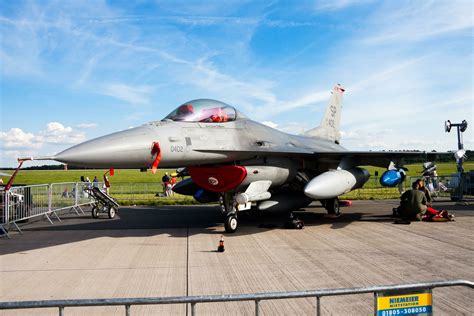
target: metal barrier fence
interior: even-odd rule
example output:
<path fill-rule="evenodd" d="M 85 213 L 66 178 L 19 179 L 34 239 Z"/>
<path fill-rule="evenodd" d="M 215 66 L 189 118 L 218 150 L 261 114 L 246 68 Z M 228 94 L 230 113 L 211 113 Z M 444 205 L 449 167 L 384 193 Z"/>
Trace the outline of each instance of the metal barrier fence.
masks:
<path fill-rule="evenodd" d="M 178 204 L 183 205 L 201 204 L 191 196 L 187 196 L 178 194 L 169 189 L 167 190 L 161 182 L 150 182 L 148 183 L 112 183 L 110 189 L 110 194 L 122 205 L 174 205 Z"/>
<path fill-rule="evenodd" d="M 462 178 L 457 174 L 446 176 L 435 176 L 431 177 L 427 176 L 417 176 L 407 177 L 401 186 L 393 187 L 383 187 L 379 181 L 380 178 L 375 176 L 371 176 L 363 188 L 357 189 L 348 193 L 343 195 L 342 198 L 353 199 L 395 199 L 399 198 L 402 192 L 411 188 L 412 183 L 419 179 L 423 179 L 433 198 L 449 198 L 453 200 L 457 200 L 461 197 L 460 190 L 464 191 L 463 192 L 462 196 L 469 199 L 474 198 L 474 174 L 465 173 Z M 463 185 L 461 188 L 460 184 L 461 180 Z"/>
<path fill-rule="evenodd" d="M 459 200 L 462 196 L 469 199 L 474 197 L 474 185 L 472 177 L 468 172 L 462 176 L 458 174 L 447 176 L 433 176 L 415 177 L 411 177 L 409 182 L 407 188 L 410 188 L 411 184 L 417 180 L 420 179 L 424 180 L 426 186 L 430 192 L 433 198 L 449 198 L 453 200 Z M 461 189 L 464 192 L 461 195 Z"/>
<path fill-rule="evenodd" d="M 58 221 L 62 221 L 56 212 L 64 210 L 71 210 L 79 215 L 79 212 L 85 214 L 81 206 L 89 205 L 94 202 L 87 194 L 84 190 L 85 186 L 92 185 L 87 183 L 56 183 L 52 184 L 47 184 L 13 187 L 6 191 L 0 191 L 1 202 L 0 209 L 1 214 L 0 219 L 0 229 L 8 238 L 9 236 L 6 230 L 6 226 L 12 225 L 21 233 L 18 223 L 22 223 L 33 217 L 44 216 L 52 225 L 53 223 L 51 216 L 54 215 Z"/>
<path fill-rule="evenodd" d="M 398 187 L 385 187 L 380 184 L 380 178 L 376 176 L 371 176 L 368 181 L 364 184 L 363 188 L 357 189 L 345 194 L 340 198 L 345 199 L 381 199 L 398 198 L 400 195 L 400 191 Z M 406 188 L 409 184 L 407 179 L 403 184 L 402 188 Z"/>
<path fill-rule="evenodd" d="M 52 223 L 51 217 L 52 215 L 60 221 L 57 211 L 70 209 L 78 214 L 84 212 L 81 206 L 91 204 L 92 200 L 84 188 L 94 184 L 82 182 L 77 183 L 70 182 L 13 187 L 7 192 L 0 191 L 0 231 L 6 234 L 5 225 L 13 225 L 21 232 L 17 224 L 30 218 L 38 216 L 44 216 Z M 196 202 L 193 198 L 173 193 L 165 188 L 161 182 L 151 183 L 112 183 L 110 194 L 121 204 L 195 204 Z M 459 194 L 459 182 L 463 180 L 464 198 L 474 198 L 474 180 L 472 176 L 461 179 L 458 175 L 451 176 L 424 177 L 424 179 L 434 198 L 444 197 L 455 199 Z M 400 195 L 400 189 L 408 189 L 415 180 L 423 177 L 414 177 L 407 178 L 401 187 L 390 188 L 384 187 L 379 183 L 379 178 L 374 176 L 370 178 L 363 188 L 355 190 L 342 196 L 343 199 L 397 199 Z M 99 189 L 104 185 L 99 183 Z"/>
<path fill-rule="evenodd" d="M 0 310 L 15 309 L 58 308 L 60 316 L 64 316 L 64 311 L 66 307 L 83 307 L 106 306 L 125 306 L 125 316 L 131 316 L 131 306 L 138 305 L 182 304 L 191 304 L 191 315 L 196 315 L 197 304 L 206 303 L 248 301 L 254 301 L 255 305 L 255 315 L 259 315 L 260 311 L 260 302 L 264 300 L 286 299 L 297 298 L 315 298 L 316 315 L 321 315 L 321 298 L 329 296 L 336 296 L 374 293 L 374 314 L 377 315 L 376 307 L 377 301 L 377 295 L 381 293 L 398 291 L 404 294 L 411 290 L 415 291 L 430 290 L 441 287 L 463 286 L 471 288 L 474 288 L 474 282 L 463 280 L 450 280 L 448 281 L 436 281 L 420 283 L 381 286 L 352 288 L 328 289 L 286 292 L 275 292 L 248 294 L 213 295 L 197 296 L 162 297 L 148 298 L 120 298 L 98 299 L 62 300 L 27 301 L 5 302 L 0 302 Z"/>
<path fill-rule="evenodd" d="M 13 187 L 8 191 L 0 191 L 0 231 L 7 236 L 6 226 L 13 225 L 20 233 L 21 231 L 18 224 L 34 217 L 43 216 L 53 225 L 52 216 L 61 221 L 58 215 L 58 211 L 70 210 L 74 211 L 78 216 L 80 213 L 85 214 L 81 206 L 88 205 L 94 202 L 84 188 L 94 185 L 93 183 L 79 182 L 67 182 L 65 183 L 58 183 Z M 180 201 L 181 204 L 186 203 L 192 204 L 194 200 L 191 198 L 176 194 L 170 190 L 168 190 L 160 183 L 116 183 L 112 185 L 109 193 L 121 203 L 136 204 L 136 203 L 147 204 L 151 202 L 159 202 L 163 203 Z M 99 182 L 97 187 L 102 188 L 104 183 Z"/>
<path fill-rule="evenodd" d="M 363 188 L 355 190 L 343 195 L 341 199 L 398 199 L 403 191 L 410 189 L 413 182 L 420 178 L 424 179 L 434 198 L 450 198 L 459 194 L 458 191 L 460 178 L 456 175 L 448 176 L 426 177 L 407 177 L 401 187 L 385 187 L 380 184 L 380 177 L 372 176 L 366 183 Z M 155 182 L 151 183 L 112 183 L 110 190 L 111 195 L 118 200 L 122 204 L 148 203 L 172 201 L 178 201 L 191 203 L 195 201 L 192 197 L 188 197 L 171 192 L 171 195 L 167 196 L 164 186 L 161 182 Z M 471 178 L 464 179 L 465 186 L 472 188 L 473 184 L 469 181 Z M 472 191 L 467 190 L 464 194 L 467 198 L 473 197 L 474 195 Z"/>
<path fill-rule="evenodd" d="M 177 201 L 191 203 L 195 201 L 192 197 L 188 197 L 171 192 L 171 195 L 166 196 L 166 190 L 161 182 L 155 182 L 151 183 L 112 183 L 110 190 L 111 195 L 115 198 L 122 204 L 128 204 L 151 203 L 159 202 L 164 203 L 173 201 L 178 202 Z M 342 198 L 355 199 L 376 199 L 399 198 L 400 192 L 396 186 L 395 188 L 383 187 L 379 181 L 379 177 L 371 177 L 362 189 L 358 189 L 344 195 Z M 409 179 L 407 179 L 404 184 L 405 189 L 410 187 Z"/>
<path fill-rule="evenodd" d="M 12 222 L 23 221 L 33 217 L 45 214 L 49 211 L 49 185 L 33 185 L 31 186 L 10 188 L 10 191 L 6 192 L 5 199 L 6 211 L 8 222 Z"/>

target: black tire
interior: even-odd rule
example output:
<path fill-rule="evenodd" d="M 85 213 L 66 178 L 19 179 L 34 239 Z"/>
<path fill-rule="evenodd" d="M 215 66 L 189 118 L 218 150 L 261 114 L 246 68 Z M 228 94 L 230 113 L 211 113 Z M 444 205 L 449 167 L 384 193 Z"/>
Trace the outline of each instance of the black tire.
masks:
<path fill-rule="evenodd" d="M 340 209 L 339 199 L 337 197 L 335 198 L 326 200 L 324 206 L 328 212 L 328 214 L 339 216 L 341 214 Z"/>
<path fill-rule="evenodd" d="M 97 218 L 99 217 L 99 210 L 98 206 L 94 205 L 92 208 L 91 212 L 92 214 L 92 218 L 96 219 Z"/>
<path fill-rule="evenodd" d="M 229 215 L 226 219 L 224 224 L 225 228 L 225 231 L 228 233 L 235 233 L 237 229 L 238 225 L 238 223 L 237 216 L 233 215 Z"/>
<path fill-rule="evenodd" d="M 111 220 L 112 219 L 115 217 L 116 213 L 116 211 L 114 207 L 110 207 L 108 210 L 108 216 Z"/>

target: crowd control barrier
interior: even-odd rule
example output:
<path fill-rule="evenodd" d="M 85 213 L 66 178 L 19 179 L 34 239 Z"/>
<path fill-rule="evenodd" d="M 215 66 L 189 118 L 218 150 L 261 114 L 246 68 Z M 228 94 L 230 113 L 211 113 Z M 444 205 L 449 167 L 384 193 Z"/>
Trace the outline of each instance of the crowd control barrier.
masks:
<path fill-rule="evenodd" d="M 464 199 L 474 199 L 474 172 L 468 172 L 470 173 L 447 175 L 449 176 L 433 176 L 411 177 L 407 189 L 411 188 L 411 184 L 421 178 L 430 192 L 432 198 L 449 198 L 453 201 L 458 201 Z"/>
<path fill-rule="evenodd" d="M 377 311 L 377 300 L 379 296 L 388 293 L 404 295 L 411 292 L 415 294 L 421 291 L 427 291 L 430 293 L 435 288 L 443 287 L 462 286 L 474 288 L 474 282 L 463 280 L 450 280 L 446 281 L 436 281 L 420 283 L 352 288 L 328 289 L 286 292 L 273 292 L 249 294 L 212 295 L 196 296 L 163 297 L 147 298 L 121 298 L 99 299 L 59 300 L 30 301 L 0 302 L 0 310 L 15 309 L 58 308 L 60 316 L 65 315 L 65 308 L 74 307 L 113 306 L 124 306 L 126 316 L 132 315 L 131 307 L 135 305 L 185 304 L 191 304 L 191 315 L 195 316 L 197 313 L 197 304 L 205 303 L 248 301 L 254 301 L 255 305 L 255 315 L 260 315 L 260 302 L 264 300 L 286 299 L 297 298 L 315 298 L 315 303 L 316 315 L 321 315 L 322 297 L 333 296 L 352 295 L 370 293 L 374 293 L 374 315 L 383 315 L 385 311 Z M 431 310 L 433 304 L 431 300 L 429 308 Z M 399 313 L 387 313 L 387 315 L 395 315 Z"/>
<path fill-rule="evenodd" d="M 56 218 L 59 222 L 61 220 L 58 214 L 59 211 L 70 210 L 75 212 L 79 215 L 80 213 L 85 214 L 82 207 L 90 204 L 94 202 L 92 198 L 88 196 L 84 189 L 85 185 L 92 185 L 89 183 L 61 183 L 34 185 L 13 187 L 6 191 L 0 191 L 0 213 L 0 229 L 8 238 L 7 227 L 14 226 L 21 234 L 21 230 L 18 224 L 35 217 L 44 216 L 53 225 L 52 217 Z"/>
<path fill-rule="evenodd" d="M 71 210 L 77 214 L 84 213 L 83 206 L 91 204 L 94 200 L 89 195 L 84 188 L 94 184 L 85 182 L 69 182 L 65 183 L 58 183 L 13 187 L 6 191 L 0 191 L 0 232 L 7 236 L 6 227 L 13 226 L 21 232 L 17 224 L 36 216 L 44 216 L 49 222 L 53 223 L 53 218 L 59 221 L 58 211 Z M 363 188 L 355 190 L 341 196 L 340 199 L 398 199 L 403 191 L 411 188 L 411 183 L 420 178 L 424 179 L 434 199 L 439 198 L 451 198 L 454 202 L 459 199 L 459 184 L 462 179 L 464 198 L 474 199 L 474 173 L 470 172 L 463 178 L 455 175 L 431 177 L 407 177 L 401 187 L 383 187 L 379 181 L 379 177 L 372 176 Z M 159 205 L 176 204 L 189 205 L 198 203 L 193 197 L 180 195 L 166 190 L 164 185 L 160 182 L 137 183 L 125 182 L 127 183 L 114 182 L 110 188 L 110 195 L 122 205 Z M 99 183 L 99 188 L 103 188 L 103 183 Z"/>

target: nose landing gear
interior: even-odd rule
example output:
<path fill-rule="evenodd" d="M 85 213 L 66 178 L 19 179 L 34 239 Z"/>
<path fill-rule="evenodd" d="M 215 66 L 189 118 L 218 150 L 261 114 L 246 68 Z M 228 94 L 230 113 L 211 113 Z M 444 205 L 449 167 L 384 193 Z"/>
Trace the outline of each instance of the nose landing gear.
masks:
<path fill-rule="evenodd" d="M 234 200 L 233 194 L 229 193 L 222 193 L 219 198 L 219 202 L 221 209 L 222 214 L 225 216 L 224 226 L 227 233 L 235 233 L 238 227 L 238 222 L 237 211 Z"/>
<path fill-rule="evenodd" d="M 233 233 L 237 230 L 238 224 L 237 216 L 235 215 L 228 215 L 226 219 L 224 224 L 226 232 L 229 233 Z"/>

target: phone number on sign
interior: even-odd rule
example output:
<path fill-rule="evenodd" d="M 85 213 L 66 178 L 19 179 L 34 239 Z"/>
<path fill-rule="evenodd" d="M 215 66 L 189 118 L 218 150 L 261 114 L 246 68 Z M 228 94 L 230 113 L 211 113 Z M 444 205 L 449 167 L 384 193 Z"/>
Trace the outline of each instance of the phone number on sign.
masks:
<path fill-rule="evenodd" d="M 402 315 L 406 315 L 418 313 L 427 313 L 428 311 L 427 307 L 416 307 L 412 308 L 407 308 L 394 310 L 382 311 L 381 315 L 383 316 Z"/>

